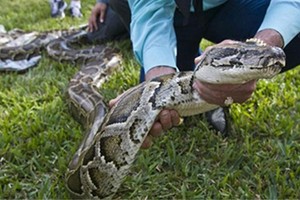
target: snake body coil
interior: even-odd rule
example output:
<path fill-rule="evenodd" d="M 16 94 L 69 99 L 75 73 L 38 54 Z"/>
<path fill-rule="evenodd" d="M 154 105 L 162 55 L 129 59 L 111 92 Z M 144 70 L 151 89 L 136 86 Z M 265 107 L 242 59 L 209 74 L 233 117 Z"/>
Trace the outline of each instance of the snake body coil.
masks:
<path fill-rule="evenodd" d="M 218 84 L 223 84 L 244 83 L 253 79 L 270 78 L 279 73 L 281 69 L 285 64 L 285 56 L 282 50 L 279 48 L 268 46 L 257 40 L 251 39 L 245 42 L 237 42 L 233 44 L 219 45 L 211 48 L 205 55 L 196 68 L 194 72 L 181 72 L 169 75 L 165 75 L 143 83 L 131 89 L 122 95 L 120 99 L 110 110 L 103 119 L 100 114 L 89 116 L 89 121 L 94 125 L 92 129 L 85 138 L 70 164 L 66 176 L 67 186 L 72 195 L 77 198 L 91 198 L 110 199 L 115 194 L 135 159 L 137 153 L 161 110 L 166 108 L 177 110 L 181 116 L 188 116 L 202 113 L 217 107 L 204 101 L 192 87 L 195 79 L 206 82 Z M 93 106 L 102 99 L 98 97 L 93 100 L 93 96 L 97 96 L 97 92 L 91 90 L 87 94 L 82 96 L 81 90 L 73 91 L 83 103 L 89 96 Z M 108 59 L 104 62 L 109 65 L 112 60 Z M 69 90 L 73 90 L 70 86 Z"/>

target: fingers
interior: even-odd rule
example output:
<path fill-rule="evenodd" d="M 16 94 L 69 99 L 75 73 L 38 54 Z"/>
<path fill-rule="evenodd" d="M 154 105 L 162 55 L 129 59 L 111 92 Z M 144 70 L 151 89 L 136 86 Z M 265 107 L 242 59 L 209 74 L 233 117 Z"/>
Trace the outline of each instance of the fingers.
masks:
<path fill-rule="evenodd" d="M 106 9 L 107 8 L 103 9 L 105 8 L 101 8 L 100 19 L 100 23 L 103 23 L 105 19 Z"/>
<path fill-rule="evenodd" d="M 102 24 L 104 22 L 107 8 L 107 5 L 104 3 L 96 3 L 96 4 L 93 8 L 89 19 L 88 22 L 88 31 L 92 32 L 97 30 L 99 28 L 97 22 L 98 19 Z"/>
<path fill-rule="evenodd" d="M 151 147 L 151 146 L 153 143 L 153 138 L 161 136 L 163 132 L 168 130 L 175 126 L 181 125 L 182 121 L 177 111 L 173 110 L 169 110 L 165 109 L 166 110 L 162 110 L 158 117 L 158 119 L 153 125 L 148 135 L 144 141 L 142 145 L 142 148 L 145 149 Z"/>
<path fill-rule="evenodd" d="M 167 130 L 171 128 L 172 126 L 172 121 L 171 117 L 170 110 L 165 110 L 161 111 L 161 112 L 159 116 L 159 119 L 161 124 L 162 130 L 166 131 Z"/>
<path fill-rule="evenodd" d="M 146 136 L 146 137 L 141 147 L 143 149 L 147 149 L 151 147 L 153 143 L 152 137 L 153 136 L 150 135 Z"/>
<path fill-rule="evenodd" d="M 120 95 L 115 98 L 110 100 L 109 103 L 109 107 L 111 107 L 115 104 L 121 99 L 122 95 Z"/>
<path fill-rule="evenodd" d="M 249 99 L 254 91 L 256 87 L 256 81 L 254 80 L 248 82 L 244 84 L 225 84 L 219 85 L 201 82 L 196 80 L 193 86 L 199 93 L 201 97 L 202 98 L 209 103 L 218 105 L 223 106 L 227 104 L 235 102 L 236 103 L 242 103 Z"/>
<path fill-rule="evenodd" d="M 96 22 L 96 20 L 94 18 L 90 17 L 88 23 L 88 31 L 91 32 L 92 32 L 98 29 Z"/>
<path fill-rule="evenodd" d="M 93 10 L 95 9 L 93 9 L 89 19 L 88 22 L 88 31 L 91 32 L 92 32 L 98 29 L 97 22 L 96 23 L 97 16 L 96 18 L 97 14 L 96 16 L 97 13 Z"/>
<path fill-rule="evenodd" d="M 162 135 L 163 129 L 163 128 L 160 122 L 155 122 L 152 127 L 149 133 L 149 135 L 153 136 L 154 137 L 158 137 Z"/>
<path fill-rule="evenodd" d="M 170 110 L 172 125 L 174 126 L 178 126 L 182 124 L 183 122 L 183 118 L 180 117 L 177 111 L 173 110 Z"/>
<path fill-rule="evenodd" d="M 224 45 L 237 43 L 237 41 L 228 39 L 226 39 L 219 43 L 211 46 L 208 46 L 205 50 L 200 56 L 196 57 L 194 61 L 195 63 L 196 64 L 200 62 L 200 61 L 206 53 L 212 49 L 213 47 L 218 46 L 224 46 Z"/>
<path fill-rule="evenodd" d="M 227 39 L 225 40 L 224 40 L 218 44 L 216 45 L 223 45 L 230 44 L 234 44 L 238 42 L 238 41 Z"/>
<path fill-rule="evenodd" d="M 127 90 L 120 95 L 119 95 L 115 98 L 110 100 L 109 103 L 109 107 L 111 107 L 117 103 L 123 96 L 129 93 L 135 89 L 135 87 L 134 87 L 132 88 L 131 88 Z"/>

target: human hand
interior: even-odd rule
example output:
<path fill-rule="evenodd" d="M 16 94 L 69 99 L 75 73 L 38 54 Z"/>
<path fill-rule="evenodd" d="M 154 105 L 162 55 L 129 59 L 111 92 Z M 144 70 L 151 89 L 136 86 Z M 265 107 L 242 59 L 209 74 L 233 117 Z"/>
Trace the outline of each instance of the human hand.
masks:
<path fill-rule="evenodd" d="M 196 80 L 193 85 L 193 86 L 204 100 L 209 103 L 218 105 L 223 106 L 228 106 L 229 104 L 236 103 L 242 103 L 248 100 L 252 95 L 256 87 L 256 80 L 253 80 L 243 84 L 213 84 L 202 82 Z"/>
<path fill-rule="evenodd" d="M 145 149 L 150 147 L 151 146 L 153 142 L 153 138 L 160 136 L 165 131 L 173 127 L 174 126 L 179 126 L 182 121 L 177 111 L 173 110 L 165 109 L 166 110 L 162 110 L 157 118 L 156 122 L 153 125 L 151 129 L 145 139 L 141 147 L 141 148 Z M 168 67 L 158 67 L 151 69 L 146 75 L 146 80 L 151 80 L 151 79 L 164 74 L 174 73 L 176 71 L 172 68 Z M 114 99 L 109 102 L 110 107 L 112 107 L 122 96 L 123 95 L 119 95 L 118 97 Z"/>
<path fill-rule="evenodd" d="M 107 4 L 105 3 L 96 3 L 96 4 L 93 8 L 90 16 L 88 22 L 88 31 L 92 32 L 97 30 L 99 28 L 97 24 L 97 20 L 99 20 L 101 24 L 102 23 L 104 22 L 107 8 Z"/>
<path fill-rule="evenodd" d="M 202 98 L 209 103 L 218 105 L 223 106 L 227 106 L 233 102 L 238 103 L 242 103 L 249 99 L 256 88 L 256 80 L 252 80 L 243 84 L 213 84 L 204 82 L 197 80 L 196 79 L 193 85 L 194 89 L 196 89 Z M 224 41 L 215 45 L 223 45 L 235 43 L 237 41 L 229 40 L 224 40 Z M 206 49 L 201 56 L 200 56 L 195 59 L 195 63 L 197 64 L 212 46 Z"/>
<path fill-rule="evenodd" d="M 253 37 L 259 39 L 263 41 L 267 44 L 271 46 L 276 46 L 282 48 L 283 48 L 284 44 L 284 41 L 282 35 L 280 33 L 273 29 L 265 29 L 255 33 L 257 34 Z"/>

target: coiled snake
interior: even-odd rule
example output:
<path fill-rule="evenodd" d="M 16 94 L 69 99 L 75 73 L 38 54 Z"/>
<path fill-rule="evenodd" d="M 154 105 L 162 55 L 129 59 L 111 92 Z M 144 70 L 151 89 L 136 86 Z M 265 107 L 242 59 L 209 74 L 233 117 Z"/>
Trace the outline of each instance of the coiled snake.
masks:
<path fill-rule="evenodd" d="M 101 46 L 90 51 L 82 50 L 75 53 L 72 51 L 68 53 L 67 45 L 64 40 L 53 42 L 48 45 L 48 53 L 60 60 L 74 60 L 73 55 L 85 65 L 71 80 L 67 91 L 70 109 L 76 119 L 84 124 L 87 132 L 81 144 L 70 163 L 66 175 L 66 185 L 73 198 L 92 198 L 109 199 L 113 197 L 125 177 L 128 173 L 139 149 L 161 110 L 167 108 L 177 110 L 181 116 L 190 116 L 211 110 L 219 106 L 209 104 L 202 99 L 192 86 L 195 79 L 216 84 L 241 84 L 254 79 L 271 78 L 280 72 L 285 63 L 285 55 L 280 48 L 269 46 L 258 40 L 252 39 L 246 41 L 214 46 L 208 51 L 196 67 L 195 72 L 180 72 L 162 76 L 140 84 L 124 93 L 119 100 L 108 112 L 102 97 L 96 89 L 109 77 L 112 71 L 120 66 L 121 59 L 114 49 L 106 46 Z M 85 56 L 90 54 L 94 56 Z"/>
<path fill-rule="evenodd" d="M 67 186 L 71 193 L 77 198 L 92 198 L 97 197 L 101 199 L 112 198 L 115 193 L 118 189 L 123 179 L 127 174 L 141 145 L 156 119 L 161 110 L 165 108 L 174 109 L 178 111 L 181 116 L 188 116 L 202 113 L 215 108 L 219 106 L 209 104 L 202 99 L 192 86 L 195 79 L 216 84 L 229 83 L 244 83 L 253 79 L 270 78 L 277 74 L 285 64 L 285 56 L 283 52 L 280 48 L 272 47 L 266 45 L 260 41 L 252 39 L 245 42 L 240 42 L 211 48 L 197 66 L 194 72 L 183 72 L 162 76 L 143 83 L 127 91 L 105 116 L 102 123 L 101 115 L 91 115 L 89 121 L 94 125 L 88 133 L 70 164 L 66 176 Z M 90 98 L 89 102 L 97 103 L 99 99 L 90 97 L 99 94 L 90 92 L 88 96 Z M 114 58 L 107 60 L 107 65 L 114 65 Z M 81 102 L 85 101 L 86 97 L 81 97 Z M 79 92 L 74 92 L 79 96 Z"/>

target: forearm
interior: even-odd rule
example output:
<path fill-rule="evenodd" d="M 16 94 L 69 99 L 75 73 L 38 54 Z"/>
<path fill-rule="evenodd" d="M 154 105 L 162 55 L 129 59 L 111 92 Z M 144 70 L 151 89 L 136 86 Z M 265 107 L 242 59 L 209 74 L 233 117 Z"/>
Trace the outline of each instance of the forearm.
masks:
<path fill-rule="evenodd" d="M 145 69 L 145 72 L 147 72 L 154 67 L 161 66 L 166 66 L 171 67 L 176 69 L 176 58 L 175 54 L 176 44 L 176 38 L 174 29 L 173 24 L 173 18 L 175 7 L 174 0 L 129 0 L 129 4 L 131 8 L 132 15 L 131 28 L 131 39 L 133 44 L 133 48 L 136 58 Z"/>
<path fill-rule="evenodd" d="M 272 45 L 283 47 L 287 45 L 300 31 L 300 0 L 296 0 L 292 1 L 288 0 L 272 0 L 270 4 L 262 24 L 258 31 L 256 36 L 263 40 L 267 43 L 274 44 Z M 267 33 L 271 34 L 268 39 Z M 279 38 L 278 33 L 280 36 Z"/>

